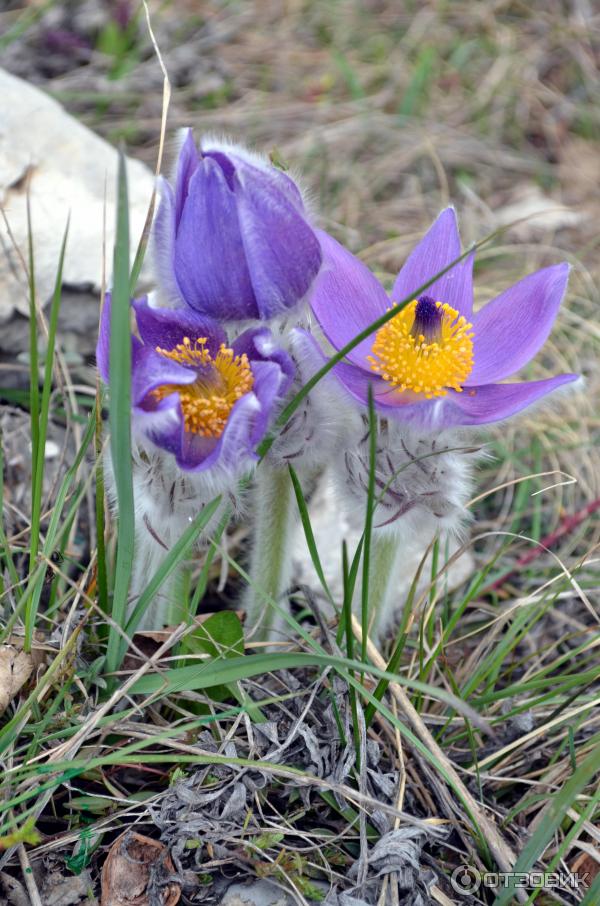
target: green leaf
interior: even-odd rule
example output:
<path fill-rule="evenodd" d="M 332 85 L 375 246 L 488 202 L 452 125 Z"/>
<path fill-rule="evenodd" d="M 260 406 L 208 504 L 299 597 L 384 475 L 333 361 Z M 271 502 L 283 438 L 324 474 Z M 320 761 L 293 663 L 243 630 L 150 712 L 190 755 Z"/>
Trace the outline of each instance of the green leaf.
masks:
<path fill-rule="evenodd" d="M 254 846 L 261 850 L 266 850 L 280 843 L 284 838 L 284 834 L 281 832 L 266 832 L 251 839 Z"/>
<path fill-rule="evenodd" d="M 222 657 L 228 658 L 244 656 L 244 648 L 243 627 L 237 614 L 232 611 L 223 611 L 212 615 L 205 621 L 198 625 L 196 629 L 182 640 L 182 647 L 194 653 L 206 653 L 215 658 Z"/>
<path fill-rule="evenodd" d="M 238 616 L 233 611 L 223 611 L 212 615 L 189 635 L 182 640 L 181 647 L 183 651 L 187 650 L 193 653 L 206 653 L 216 660 L 223 658 L 239 658 L 244 656 L 244 645 L 243 628 Z M 232 697 L 239 701 L 243 701 L 235 684 L 219 684 L 208 688 L 207 692 L 214 701 L 220 702 Z"/>

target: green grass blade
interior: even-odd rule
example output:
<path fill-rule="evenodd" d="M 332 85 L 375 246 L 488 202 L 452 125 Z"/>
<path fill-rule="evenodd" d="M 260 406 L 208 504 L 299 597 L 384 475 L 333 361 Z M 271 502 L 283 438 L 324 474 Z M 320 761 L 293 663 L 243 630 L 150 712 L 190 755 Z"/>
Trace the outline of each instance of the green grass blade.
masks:
<path fill-rule="evenodd" d="M 403 610 L 401 621 L 397 631 L 397 641 L 386 669 L 389 674 L 396 674 L 407 639 L 407 628 L 421 574 L 434 542 L 432 541 L 425 552 L 420 562 L 412 582 Z M 389 685 L 387 680 L 381 679 L 372 695 L 376 701 L 381 701 Z M 365 722 L 367 729 L 375 716 L 376 708 L 374 703 L 370 703 L 365 712 Z"/>
<path fill-rule="evenodd" d="M 367 663 L 367 646 L 369 631 L 369 589 L 371 554 L 371 543 L 373 524 L 373 517 L 375 505 L 375 480 L 376 458 L 377 422 L 373 399 L 372 385 L 369 385 L 368 406 L 369 438 L 369 469 L 365 518 L 363 553 L 363 562 L 361 600 L 361 631 L 362 635 L 361 648 L 361 659 L 363 663 Z"/>
<path fill-rule="evenodd" d="M 4 527 L 4 513 L 2 509 L 0 516 L 0 548 L 7 568 L 11 583 L 16 590 L 20 580 L 14 562 L 10 546 Z M 2 431 L 0 426 L 0 501 L 4 501 L 4 452 Z"/>
<path fill-rule="evenodd" d="M 329 600 L 333 604 L 333 599 L 327 584 L 323 570 L 310 520 L 308 509 L 301 485 L 296 472 L 291 464 L 288 464 L 289 471 L 293 486 L 305 536 L 308 548 L 315 571 Z"/>
<path fill-rule="evenodd" d="M 344 591 L 342 618 L 339 625 L 345 628 L 346 655 L 349 661 L 354 660 L 354 647 L 355 639 L 352 624 L 352 602 L 353 590 L 349 590 L 350 576 L 348 561 L 347 545 L 344 539 L 342 546 L 343 587 Z M 349 684 L 348 688 L 352 715 L 352 726 L 357 768 L 360 772 L 361 758 L 361 744 L 357 694 L 354 685 Z M 350 670 L 350 675 L 355 678 L 354 673 Z"/>
<path fill-rule="evenodd" d="M 344 632 L 349 633 L 352 637 L 352 648 L 354 643 L 354 635 L 352 631 L 352 605 L 357 578 L 361 559 L 364 540 L 364 534 L 360 539 L 358 544 L 349 571 L 347 568 L 347 552 L 345 540 L 343 543 L 343 561 L 344 597 L 342 609 L 342 616 L 338 627 L 337 638 L 338 645 L 340 645 Z"/>
<path fill-rule="evenodd" d="M 67 221 L 61 247 L 51 307 L 47 347 L 45 360 L 43 388 L 38 410 L 38 423 L 35 442 L 37 446 L 36 454 L 33 458 L 31 527 L 29 569 L 33 571 L 38 554 L 43 492 L 43 482 L 45 459 L 45 449 L 47 434 L 54 362 L 54 353 L 62 293 L 62 278 L 69 227 L 69 221 Z M 37 599 L 33 595 L 26 606 L 25 617 L 25 632 L 24 651 L 30 651 L 37 614 Z M 33 255 L 29 265 L 33 268 Z M 35 321 L 33 313 L 29 316 Z M 32 453 L 34 441 L 32 436 Z"/>
<path fill-rule="evenodd" d="M 105 492 L 104 473 L 102 453 L 102 441 L 103 429 L 101 413 L 104 391 L 98 379 L 96 401 L 95 448 L 96 463 L 95 468 L 95 506 L 96 528 L 97 558 L 96 576 L 98 604 L 102 612 L 108 614 L 109 609 L 105 534 Z"/>
<path fill-rule="evenodd" d="M 126 631 L 130 636 L 134 632 L 136 627 L 153 598 L 163 583 L 185 557 L 194 541 L 211 519 L 221 502 L 220 495 L 203 507 L 196 518 L 174 545 L 170 549 L 167 555 L 143 592 L 140 596 L 133 612 L 126 624 Z"/>
<path fill-rule="evenodd" d="M 37 460 L 39 453 L 39 376 L 38 353 L 38 325 L 35 274 L 35 261 L 29 189 L 27 195 L 28 262 L 29 310 L 29 356 L 30 378 L 29 397 L 32 469 L 32 480 L 37 473 Z M 31 531 L 30 550 L 30 572 L 37 553 L 38 537 L 34 538 Z M 32 486 L 32 505 L 33 507 L 34 490 Z"/>
<path fill-rule="evenodd" d="M 539 823 L 537 828 L 533 835 L 525 845 L 514 867 L 514 873 L 530 871 L 541 856 L 552 837 L 560 827 L 567 812 L 574 802 L 576 798 L 600 771 L 600 746 L 596 746 L 560 790 L 551 797 L 550 807 L 546 809 L 545 821 Z M 506 906 L 513 901 L 514 893 L 514 885 L 510 886 L 502 890 L 493 902 L 493 906 Z"/>
<path fill-rule="evenodd" d="M 111 436 L 112 465 L 118 501 L 118 535 L 112 608 L 112 620 L 123 629 L 126 621 L 127 602 L 134 552 L 135 524 L 132 473 L 131 432 L 131 358 L 129 244 L 128 192 L 125 159 L 121 151 L 119 158 L 117 196 L 117 218 L 111 315 L 109 376 L 110 382 L 109 420 Z M 109 628 L 106 665 L 109 673 L 118 669 L 123 650 L 122 638 L 115 626 Z"/>
<path fill-rule="evenodd" d="M 223 514 L 212 538 L 197 582 L 196 587 L 188 608 L 188 622 L 191 623 L 196 615 L 199 605 L 203 598 L 206 591 L 211 566 L 218 549 L 221 538 L 226 529 L 231 517 L 231 511 L 228 507 Z"/>
<path fill-rule="evenodd" d="M 331 667 L 344 671 L 364 671 L 366 666 L 363 662 L 325 653 L 313 652 L 293 652 L 287 653 L 269 652 L 248 657 L 208 662 L 166 670 L 159 675 L 148 674 L 137 681 L 130 689 L 132 694 L 151 694 L 155 693 L 170 694 L 183 691 L 198 691 L 212 686 L 230 683 L 266 673 L 303 667 Z M 372 665 L 368 665 L 368 671 L 375 676 L 392 681 L 455 707 L 461 712 L 470 716 L 474 713 L 464 702 L 446 691 L 413 679 L 392 675 Z"/>

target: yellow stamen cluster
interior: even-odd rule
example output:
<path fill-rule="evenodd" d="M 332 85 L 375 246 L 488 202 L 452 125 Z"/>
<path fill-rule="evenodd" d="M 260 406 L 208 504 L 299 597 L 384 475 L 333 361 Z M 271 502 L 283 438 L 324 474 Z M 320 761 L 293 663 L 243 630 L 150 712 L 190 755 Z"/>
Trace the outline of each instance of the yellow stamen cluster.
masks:
<path fill-rule="evenodd" d="M 396 390 L 422 394 L 428 399 L 447 395 L 447 387 L 461 392 L 464 384 L 473 367 L 472 325 L 452 307 L 445 303 L 435 302 L 440 318 L 436 337 L 428 338 L 415 330 L 415 313 L 418 302 L 414 299 L 376 333 L 372 349 L 373 355 L 369 357 L 370 367 Z"/>
<path fill-rule="evenodd" d="M 179 395 L 186 431 L 206 437 L 217 438 L 221 436 L 234 403 L 251 390 L 254 380 L 247 355 L 236 356 L 232 349 L 222 344 L 214 359 L 206 347 L 207 338 L 199 338 L 193 342 L 186 336 L 182 343 L 170 350 L 156 347 L 158 353 L 172 360 L 198 369 L 197 379 L 191 384 L 169 384 L 158 387 L 151 393 L 158 401 L 175 392 Z"/>

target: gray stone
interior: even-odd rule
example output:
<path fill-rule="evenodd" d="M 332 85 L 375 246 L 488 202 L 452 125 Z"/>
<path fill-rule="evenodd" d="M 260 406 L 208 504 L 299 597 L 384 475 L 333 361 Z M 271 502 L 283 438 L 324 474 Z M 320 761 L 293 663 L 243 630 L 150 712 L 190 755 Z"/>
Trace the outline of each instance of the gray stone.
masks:
<path fill-rule="evenodd" d="M 100 291 L 105 257 L 106 280 L 110 281 L 115 227 L 115 203 L 118 154 L 116 149 L 73 118 L 51 96 L 0 69 L 0 201 L 16 245 L 26 261 L 28 241 L 27 208 L 27 185 L 29 189 L 34 243 L 35 276 L 39 302 L 45 305 L 53 291 L 63 234 L 70 213 L 70 227 L 62 284 Z M 15 310 L 27 315 L 28 299 L 22 264 L 3 218 L 0 222 L 0 324 L 7 321 Z M 141 162 L 129 159 L 127 165 L 132 257 L 135 252 L 143 227 L 154 184 L 153 173 Z M 104 244 L 104 218 L 107 224 Z"/>

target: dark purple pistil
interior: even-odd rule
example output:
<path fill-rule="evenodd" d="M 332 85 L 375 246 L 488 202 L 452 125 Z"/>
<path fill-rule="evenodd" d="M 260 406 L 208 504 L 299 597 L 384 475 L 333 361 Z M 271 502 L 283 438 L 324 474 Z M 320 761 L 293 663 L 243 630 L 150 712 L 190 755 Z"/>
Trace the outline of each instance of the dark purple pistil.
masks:
<path fill-rule="evenodd" d="M 440 340 L 441 332 L 442 313 L 435 300 L 431 296 L 424 295 L 419 298 L 415 310 L 415 317 L 411 330 L 411 334 L 416 340 L 422 335 L 427 343 L 431 343 Z"/>

